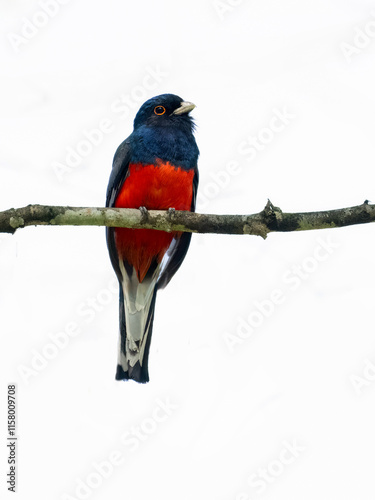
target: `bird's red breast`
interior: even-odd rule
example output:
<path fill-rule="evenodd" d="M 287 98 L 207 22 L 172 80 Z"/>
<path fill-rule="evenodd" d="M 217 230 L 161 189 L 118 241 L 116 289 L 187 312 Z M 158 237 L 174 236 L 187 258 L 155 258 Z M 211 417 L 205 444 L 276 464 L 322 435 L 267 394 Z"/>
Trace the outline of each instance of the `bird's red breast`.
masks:
<path fill-rule="evenodd" d="M 156 165 L 150 164 L 134 163 L 129 165 L 128 174 L 118 195 L 115 202 L 115 207 L 122 208 L 138 208 L 143 206 L 150 210 L 166 210 L 171 207 L 180 210 L 191 210 L 191 206 L 193 194 L 193 186 L 194 170 L 185 170 L 180 167 L 175 167 L 168 162 L 163 162 L 159 160 Z M 161 261 L 172 240 L 178 233 L 169 233 L 161 231 L 142 229 L 116 228 L 115 233 L 116 247 L 120 257 L 126 260 L 136 271 L 139 281 L 142 282 L 153 260 Z"/>

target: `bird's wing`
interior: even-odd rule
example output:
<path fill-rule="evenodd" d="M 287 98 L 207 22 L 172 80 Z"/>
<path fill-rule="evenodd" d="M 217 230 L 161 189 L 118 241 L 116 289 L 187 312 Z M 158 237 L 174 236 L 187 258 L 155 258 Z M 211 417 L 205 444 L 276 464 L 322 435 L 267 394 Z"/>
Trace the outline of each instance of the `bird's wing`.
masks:
<path fill-rule="evenodd" d="M 107 189 L 106 202 L 106 206 L 109 207 L 115 206 L 114 205 L 117 195 L 121 188 L 126 177 L 127 177 L 131 155 L 130 137 L 129 137 L 124 141 L 122 142 L 116 151 L 114 156 L 112 169 Z"/>
<path fill-rule="evenodd" d="M 161 265 L 161 269 L 157 284 L 158 285 L 158 289 L 163 288 L 168 284 L 181 265 L 186 255 L 190 244 L 192 233 L 185 232 L 179 237 L 175 237 L 163 258 Z M 195 212 L 196 199 L 199 177 L 197 168 L 195 168 L 195 174 L 193 180 L 193 194 L 192 198 L 191 211 Z"/>
<path fill-rule="evenodd" d="M 159 289 L 165 287 L 180 267 L 185 257 L 189 247 L 191 238 L 191 233 L 184 233 L 179 237 L 174 238 L 161 263 L 157 284 Z M 130 159 L 131 161 L 131 149 L 129 137 L 118 147 L 115 154 L 111 173 L 107 190 L 106 207 L 113 207 L 118 194 L 128 174 Z M 114 229 L 106 227 L 107 243 L 112 264 L 121 283 L 123 277 L 123 273 L 120 269 L 119 261 L 114 239 Z M 191 211 L 195 211 L 196 197 L 199 179 L 197 167 L 195 173 L 193 180 L 193 193 L 192 198 Z M 125 266 L 126 271 L 131 275 L 131 269 Z M 150 269 L 150 274 L 154 273 L 156 269 Z"/>
<path fill-rule="evenodd" d="M 115 203 L 118 194 L 128 174 L 131 155 L 130 139 L 128 138 L 120 144 L 114 156 L 112 169 L 107 189 L 106 200 L 106 207 L 113 207 Z M 106 229 L 107 244 L 111 261 L 117 276 L 120 282 L 122 281 L 122 274 L 120 269 L 118 255 L 115 243 L 114 236 L 115 232 L 114 228 L 108 227 Z"/>

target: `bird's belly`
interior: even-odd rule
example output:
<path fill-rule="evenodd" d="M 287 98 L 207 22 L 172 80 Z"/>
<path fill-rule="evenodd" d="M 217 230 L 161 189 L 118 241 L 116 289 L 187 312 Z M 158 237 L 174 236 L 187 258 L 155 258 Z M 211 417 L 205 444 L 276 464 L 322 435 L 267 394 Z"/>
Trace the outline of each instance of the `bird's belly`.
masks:
<path fill-rule="evenodd" d="M 194 170 L 185 170 L 180 167 L 176 168 L 168 163 L 159 162 L 155 165 L 130 164 L 128 175 L 116 199 L 115 207 L 122 208 L 137 208 L 143 206 L 150 210 L 165 210 L 172 207 L 178 210 L 190 210 L 192 201 Z M 118 253 L 124 259 L 135 269 L 140 282 L 143 280 L 151 264 L 155 260 L 159 263 L 162 259 L 172 240 L 178 233 L 169 233 L 161 231 L 142 229 L 115 228 L 115 240 Z"/>

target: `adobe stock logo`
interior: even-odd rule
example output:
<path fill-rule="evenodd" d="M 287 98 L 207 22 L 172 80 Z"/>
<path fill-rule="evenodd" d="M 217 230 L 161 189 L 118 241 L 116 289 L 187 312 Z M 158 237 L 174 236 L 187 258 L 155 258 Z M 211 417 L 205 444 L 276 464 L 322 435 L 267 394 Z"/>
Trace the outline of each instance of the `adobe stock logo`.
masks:
<path fill-rule="evenodd" d="M 159 424 L 165 422 L 178 407 L 178 406 L 170 401 L 168 397 L 164 401 L 157 399 L 157 405 L 150 416 L 143 419 L 139 426 L 133 426 L 122 434 L 120 440 L 129 450 L 134 452 L 140 447 L 142 443 L 148 440 L 150 436 L 156 432 Z"/>
<path fill-rule="evenodd" d="M 279 453 L 274 459 L 269 461 L 265 466 L 260 467 L 247 478 L 247 482 L 250 487 L 255 490 L 256 494 L 263 494 L 269 486 L 276 482 L 279 477 L 283 475 L 290 466 L 300 457 L 302 453 L 306 451 L 306 446 L 302 445 L 298 443 L 296 437 L 291 440 L 284 440 L 282 443 L 282 448 Z M 251 497 L 245 492 L 241 491 L 236 496 L 236 500 L 250 500 Z"/>
<path fill-rule="evenodd" d="M 89 498 L 95 490 L 102 486 L 103 482 L 108 479 L 113 475 L 115 468 L 123 464 L 125 459 L 122 452 L 119 450 L 113 450 L 105 460 L 92 462 L 92 470 L 84 479 L 78 478 L 76 481 L 74 496 L 64 492 L 61 497 L 61 500 L 85 500 Z"/>
<path fill-rule="evenodd" d="M 360 28 L 358 25 L 354 27 L 354 34 L 351 43 L 346 42 L 342 42 L 340 45 L 341 50 L 348 64 L 352 63 L 352 58 L 357 55 L 361 53 L 368 47 L 371 42 L 375 37 L 375 12 L 372 10 L 371 15 L 374 19 L 370 20 Z"/>
<path fill-rule="evenodd" d="M 102 313 L 118 296 L 118 285 L 117 278 L 112 278 L 107 285 L 91 295 L 77 305 L 75 312 L 79 319 L 68 322 L 56 332 L 49 332 L 47 336 L 47 342 L 40 346 L 32 348 L 28 357 L 29 359 L 18 365 L 17 370 L 23 382 L 28 385 L 41 373 L 45 371 L 66 349 L 70 347 L 76 337 L 82 334 L 86 325 L 92 323 L 98 314 Z"/>
<path fill-rule="evenodd" d="M 229 13 L 230 13 L 238 6 L 242 4 L 244 0 L 212 0 L 212 4 L 216 12 L 216 13 L 221 20 L 224 20 L 225 16 Z"/>
<path fill-rule="evenodd" d="M 19 34 L 15 33 L 8 33 L 7 37 L 12 47 L 16 53 L 19 53 L 24 46 L 37 36 L 41 29 L 45 27 L 50 21 L 53 18 L 60 12 L 62 6 L 68 4 L 72 0 L 40 0 L 38 3 L 40 9 L 33 14 L 29 20 L 26 16 L 22 18 L 22 26 Z"/>
<path fill-rule="evenodd" d="M 103 143 L 107 136 L 116 130 L 116 120 L 123 120 L 129 117 L 132 111 L 136 110 L 141 103 L 145 101 L 151 90 L 154 91 L 163 80 L 167 78 L 168 72 L 161 69 L 158 65 L 145 67 L 144 74 L 139 84 L 135 85 L 126 93 L 122 93 L 111 103 L 108 115 L 103 117 L 99 121 L 94 127 L 86 128 L 82 131 L 78 140 L 75 144 L 66 146 L 63 161 L 53 161 L 51 165 L 57 178 L 60 182 L 65 181 L 66 175 L 77 169 L 87 157 L 93 153 L 93 151 Z"/>
<path fill-rule="evenodd" d="M 330 235 L 325 238 L 321 237 L 317 238 L 317 243 L 312 254 L 304 258 L 301 263 L 294 264 L 284 272 L 281 278 L 283 283 L 282 287 L 272 289 L 268 296 L 260 300 L 254 301 L 252 308 L 246 317 L 237 317 L 235 332 L 223 332 L 222 337 L 227 347 L 231 353 L 248 339 L 252 337 L 255 331 L 265 324 L 268 318 L 272 317 L 281 305 L 301 286 L 304 281 L 308 280 L 310 276 L 320 268 L 321 263 L 327 260 L 339 246 L 339 244 L 331 240 Z"/>
<path fill-rule="evenodd" d="M 375 364 L 369 359 L 367 358 L 363 360 L 363 367 L 360 374 L 351 374 L 349 378 L 351 384 L 358 396 L 362 394 L 363 390 L 371 385 L 375 383 Z"/>
<path fill-rule="evenodd" d="M 228 162 L 222 170 L 216 170 L 207 173 L 212 179 L 203 183 L 201 180 L 198 196 L 197 205 L 199 210 L 206 209 L 210 202 L 221 194 L 227 188 L 234 178 L 239 176 L 248 169 L 243 164 L 243 159 L 251 163 L 255 161 L 259 156 L 271 147 L 271 144 L 276 138 L 280 134 L 287 128 L 297 115 L 289 111 L 285 105 L 281 108 L 273 108 L 271 117 L 268 121 L 267 126 L 260 129 L 254 134 L 249 136 L 238 144 L 236 158 Z"/>
<path fill-rule="evenodd" d="M 277 108 L 272 108 L 273 115 L 269 121 L 268 126 L 261 129 L 256 136 L 250 136 L 244 141 L 239 144 L 238 149 L 239 154 L 245 157 L 248 161 L 252 161 L 257 157 L 258 153 L 263 151 L 275 138 L 279 134 L 290 124 L 292 120 L 296 118 L 296 115 L 289 112 L 286 106 L 281 110 Z"/>
<path fill-rule="evenodd" d="M 126 448 L 126 452 L 130 451 L 133 452 L 137 451 L 140 446 L 159 430 L 176 410 L 179 406 L 170 401 L 169 397 L 165 397 L 164 399 L 156 398 L 156 405 L 148 417 L 143 418 L 139 425 L 132 426 L 131 428 L 123 433 L 118 441 Z M 105 481 L 110 478 L 115 471 L 115 467 L 124 464 L 129 455 L 122 450 L 117 449 L 108 454 L 104 461 L 96 462 L 92 462 L 92 469 L 86 477 L 75 479 L 74 493 L 63 493 L 60 498 L 63 500 L 85 500 L 91 497 L 95 490 L 101 487 Z"/>

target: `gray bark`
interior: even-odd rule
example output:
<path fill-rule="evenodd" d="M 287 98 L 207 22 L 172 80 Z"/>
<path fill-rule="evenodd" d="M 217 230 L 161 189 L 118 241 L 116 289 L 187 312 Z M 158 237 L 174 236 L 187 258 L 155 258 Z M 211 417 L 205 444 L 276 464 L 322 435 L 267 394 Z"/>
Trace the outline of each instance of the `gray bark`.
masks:
<path fill-rule="evenodd" d="M 269 201 L 263 210 L 257 214 L 247 215 L 227 215 L 201 214 L 182 211 L 144 211 L 136 209 L 70 207 L 54 206 L 30 205 L 20 208 L 7 210 L 0 213 L 0 233 L 13 233 L 18 229 L 28 226 L 47 225 L 53 225 L 102 226 L 153 229 L 170 232 L 175 231 L 203 233 L 259 235 L 264 238 L 271 232 L 284 232 L 331 228 L 374 222 L 375 218 L 375 205 L 370 205 L 367 200 L 362 205 L 334 210 L 315 212 L 293 213 L 284 213 Z"/>

